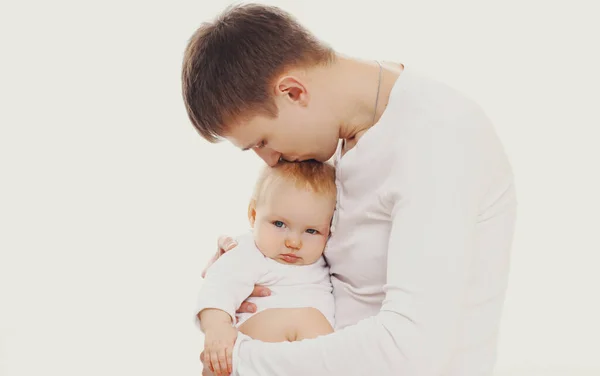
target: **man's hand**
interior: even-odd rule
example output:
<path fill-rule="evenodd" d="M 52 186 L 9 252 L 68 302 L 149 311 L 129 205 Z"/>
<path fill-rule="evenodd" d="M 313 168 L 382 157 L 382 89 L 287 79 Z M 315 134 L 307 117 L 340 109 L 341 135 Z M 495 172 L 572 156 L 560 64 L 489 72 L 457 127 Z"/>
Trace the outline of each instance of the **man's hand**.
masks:
<path fill-rule="evenodd" d="M 217 251 L 211 259 L 205 268 L 202 272 L 202 278 L 205 278 L 207 272 L 211 265 L 222 255 L 228 251 L 234 248 L 238 243 L 232 238 L 228 236 L 220 236 L 218 239 L 218 246 Z"/>

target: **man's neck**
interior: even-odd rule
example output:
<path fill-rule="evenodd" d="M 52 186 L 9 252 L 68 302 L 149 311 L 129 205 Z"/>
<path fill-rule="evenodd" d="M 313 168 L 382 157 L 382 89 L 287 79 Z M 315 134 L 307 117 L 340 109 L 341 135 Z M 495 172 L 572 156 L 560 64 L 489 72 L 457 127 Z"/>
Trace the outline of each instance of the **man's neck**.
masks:
<path fill-rule="evenodd" d="M 379 86 L 379 64 L 375 61 L 364 61 L 339 56 L 336 66 L 331 67 L 334 72 L 335 86 L 333 90 L 344 95 L 338 95 L 334 107 L 340 114 L 341 124 L 339 138 L 346 140 L 346 148 L 350 148 L 363 134 L 379 120 L 387 105 L 391 91 L 397 79 L 403 70 L 404 66 L 382 62 L 381 82 Z M 374 108 L 377 101 L 377 109 Z"/>

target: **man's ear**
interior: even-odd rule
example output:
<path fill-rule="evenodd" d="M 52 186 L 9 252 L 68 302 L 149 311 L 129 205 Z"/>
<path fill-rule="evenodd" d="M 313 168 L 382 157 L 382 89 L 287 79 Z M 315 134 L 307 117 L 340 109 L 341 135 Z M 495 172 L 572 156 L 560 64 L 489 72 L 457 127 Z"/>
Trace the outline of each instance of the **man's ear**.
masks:
<path fill-rule="evenodd" d="M 252 199 L 248 207 L 248 217 L 250 224 L 251 227 L 254 228 L 254 226 L 256 218 L 256 200 L 254 199 Z"/>
<path fill-rule="evenodd" d="M 287 75 L 279 78 L 275 86 L 275 93 L 277 97 L 284 98 L 289 101 L 293 103 L 299 104 L 304 107 L 308 104 L 309 98 L 308 92 L 306 87 L 297 76 Z"/>

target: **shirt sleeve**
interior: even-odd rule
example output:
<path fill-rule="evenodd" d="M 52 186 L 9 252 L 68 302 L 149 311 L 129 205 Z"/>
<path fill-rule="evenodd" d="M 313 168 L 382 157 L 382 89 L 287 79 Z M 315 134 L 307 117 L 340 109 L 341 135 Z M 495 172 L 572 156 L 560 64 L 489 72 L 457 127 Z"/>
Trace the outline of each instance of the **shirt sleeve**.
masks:
<path fill-rule="evenodd" d="M 235 322 L 235 313 L 241 304 L 251 293 L 255 284 L 264 272 L 262 261 L 263 257 L 258 250 L 251 248 L 248 244 L 240 243 L 234 248 L 223 255 L 209 268 L 200 290 L 198 297 L 198 302 L 196 310 L 196 314 L 205 309 L 211 308 L 223 310 L 231 316 L 233 322 Z M 197 322 L 199 325 L 199 318 Z"/>
<path fill-rule="evenodd" d="M 455 345 L 466 289 L 469 266 L 474 247 L 477 206 L 482 190 L 481 167 L 487 161 L 486 136 L 472 127 L 457 128 L 432 125 L 429 131 L 408 132 L 401 142 L 390 183 L 397 188 L 388 196 L 392 223 L 388 250 L 387 282 L 384 286 L 385 298 L 379 314 L 332 334 L 314 339 L 288 343 L 265 343 L 240 335 L 234 349 L 234 369 L 241 376 L 262 375 L 378 375 L 427 376 L 439 375 L 447 364 Z"/>

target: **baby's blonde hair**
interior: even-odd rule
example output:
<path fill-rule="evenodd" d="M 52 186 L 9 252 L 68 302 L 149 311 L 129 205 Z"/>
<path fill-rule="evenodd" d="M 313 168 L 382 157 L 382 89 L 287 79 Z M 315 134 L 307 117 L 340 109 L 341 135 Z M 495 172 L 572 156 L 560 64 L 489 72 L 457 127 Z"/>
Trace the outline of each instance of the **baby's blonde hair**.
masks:
<path fill-rule="evenodd" d="M 256 183 L 252 198 L 258 203 L 264 198 L 267 188 L 277 181 L 286 181 L 294 184 L 296 188 L 311 191 L 318 194 L 329 196 L 335 199 L 337 192 L 335 181 L 335 168 L 329 163 L 323 163 L 312 160 L 298 162 L 291 162 L 281 161 L 276 165 L 271 167 L 267 166 L 262 170 Z"/>

